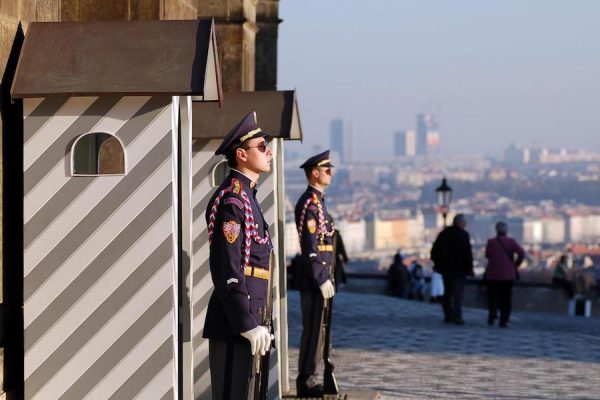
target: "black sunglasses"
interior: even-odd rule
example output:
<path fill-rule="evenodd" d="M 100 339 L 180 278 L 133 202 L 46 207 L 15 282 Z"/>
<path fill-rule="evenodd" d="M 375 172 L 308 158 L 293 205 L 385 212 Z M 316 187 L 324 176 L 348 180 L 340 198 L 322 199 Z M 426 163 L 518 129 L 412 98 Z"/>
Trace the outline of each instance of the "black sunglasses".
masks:
<path fill-rule="evenodd" d="M 243 148 L 246 150 L 253 148 L 257 148 L 261 153 L 267 152 L 266 151 L 268 147 L 268 143 L 265 141 L 264 141 L 256 146 L 244 146 Z"/>

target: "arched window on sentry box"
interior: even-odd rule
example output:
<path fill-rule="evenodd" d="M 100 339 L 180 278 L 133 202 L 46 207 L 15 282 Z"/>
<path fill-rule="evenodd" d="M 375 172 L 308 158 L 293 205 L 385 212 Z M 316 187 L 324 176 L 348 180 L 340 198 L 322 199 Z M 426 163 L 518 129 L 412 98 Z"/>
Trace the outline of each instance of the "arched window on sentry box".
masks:
<path fill-rule="evenodd" d="M 226 178 L 229 174 L 230 170 L 227 160 L 221 160 L 217 164 L 213 166 L 211 173 L 211 183 L 212 187 L 218 187 Z"/>
<path fill-rule="evenodd" d="M 90 133 L 81 136 L 74 141 L 71 151 L 71 175 L 76 176 L 115 175 L 126 175 L 126 164 L 124 148 L 120 140 L 116 137 L 107 133 Z"/>

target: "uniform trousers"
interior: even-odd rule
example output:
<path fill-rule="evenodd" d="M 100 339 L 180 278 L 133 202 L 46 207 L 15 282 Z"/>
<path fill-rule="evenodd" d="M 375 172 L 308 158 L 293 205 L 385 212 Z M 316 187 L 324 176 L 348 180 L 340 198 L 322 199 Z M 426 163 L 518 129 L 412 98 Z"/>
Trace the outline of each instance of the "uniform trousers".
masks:
<path fill-rule="evenodd" d="M 302 319 L 302 324 L 303 328 L 301 338 L 298 369 L 299 372 L 297 382 L 307 383 L 308 382 L 313 383 L 318 374 L 318 370 L 322 360 L 323 338 L 323 328 L 322 330 L 324 300 L 320 291 L 300 292 Z"/>
<path fill-rule="evenodd" d="M 500 324 L 506 324 L 508 321 L 510 316 L 512 304 L 512 292 L 513 280 L 493 281 L 488 280 L 486 283 L 487 289 L 489 315 L 493 318 L 495 317 L 498 309 L 500 310 Z"/>
<path fill-rule="evenodd" d="M 444 314 L 446 320 L 462 320 L 462 306 L 465 281 L 465 277 L 456 277 L 445 275 L 443 275 L 444 287 L 444 293 L 442 302 Z"/>
<path fill-rule="evenodd" d="M 246 399 L 248 396 L 248 386 L 250 382 L 253 357 L 251 353 L 251 348 L 249 343 L 240 343 L 209 339 L 209 357 L 211 381 L 212 400 L 235 400 Z"/>

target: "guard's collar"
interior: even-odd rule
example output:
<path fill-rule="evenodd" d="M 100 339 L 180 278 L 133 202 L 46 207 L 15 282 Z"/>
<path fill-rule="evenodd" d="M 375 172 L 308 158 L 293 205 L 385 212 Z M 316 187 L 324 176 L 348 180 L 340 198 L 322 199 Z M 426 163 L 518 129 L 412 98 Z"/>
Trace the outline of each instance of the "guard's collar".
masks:
<path fill-rule="evenodd" d="M 246 186 L 251 189 L 256 187 L 256 182 L 255 182 L 249 177 L 237 169 L 231 168 L 231 171 L 230 176 L 234 177 L 238 179 Z"/>
<path fill-rule="evenodd" d="M 324 193 L 320 191 L 320 190 L 313 186 L 309 184 L 307 190 L 315 193 L 321 198 L 325 197 L 324 196 Z"/>

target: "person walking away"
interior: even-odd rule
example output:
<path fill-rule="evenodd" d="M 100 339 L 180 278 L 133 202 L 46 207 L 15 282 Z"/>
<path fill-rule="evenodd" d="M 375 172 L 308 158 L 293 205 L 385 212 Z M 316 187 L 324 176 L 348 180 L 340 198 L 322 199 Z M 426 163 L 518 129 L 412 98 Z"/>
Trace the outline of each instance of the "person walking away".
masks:
<path fill-rule="evenodd" d="M 498 221 L 495 227 L 497 236 L 495 238 L 491 238 L 486 242 L 485 255 L 488 261 L 486 269 L 484 274 L 486 283 L 488 298 L 488 325 L 492 325 L 496 317 L 499 309 L 500 313 L 499 327 L 506 327 L 510 317 L 512 302 L 512 290 L 514 283 L 518 278 L 518 273 L 517 269 L 524 259 L 525 253 L 522 247 L 512 238 L 507 236 L 508 228 L 507 224 L 502 221 Z"/>
<path fill-rule="evenodd" d="M 458 325 L 464 325 L 464 321 L 462 315 L 462 305 L 465 281 L 467 276 L 473 276 L 473 259 L 469 233 L 465 230 L 466 224 L 466 219 L 464 214 L 458 214 L 454 217 L 452 225 L 443 229 L 438 235 L 432 246 L 431 254 L 431 258 L 434 264 L 434 270 L 442 275 L 444 286 L 444 293 L 442 302 L 444 314 L 444 323 L 454 323 Z"/>

